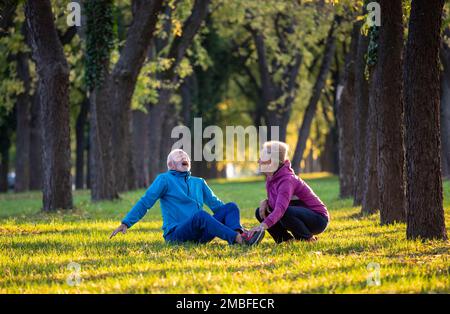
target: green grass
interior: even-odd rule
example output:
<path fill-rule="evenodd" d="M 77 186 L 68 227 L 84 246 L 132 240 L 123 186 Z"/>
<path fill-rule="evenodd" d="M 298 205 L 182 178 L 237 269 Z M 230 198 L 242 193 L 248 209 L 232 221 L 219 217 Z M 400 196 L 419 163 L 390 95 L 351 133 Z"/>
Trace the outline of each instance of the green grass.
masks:
<path fill-rule="evenodd" d="M 351 200 L 338 200 L 338 182 L 335 177 L 313 176 L 306 179 L 330 209 L 332 223 L 316 243 L 293 242 L 276 245 L 268 234 L 257 248 L 230 246 L 218 239 L 207 245 L 168 245 L 163 242 L 159 205 L 151 209 L 144 219 L 124 235 L 120 234 L 111 240 L 107 239 L 111 232 L 144 190 L 123 194 L 121 201 L 113 202 L 90 203 L 88 191 L 76 192 L 74 198 L 77 209 L 66 213 L 47 214 L 40 212 L 41 193 L 9 194 L 0 195 L 0 293 L 253 293 L 450 293 L 450 242 L 430 241 L 406 241 L 404 223 L 382 228 L 378 223 L 378 215 L 359 218 L 359 208 L 353 208 Z M 247 227 L 255 225 L 254 209 L 265 194 L 263 182 L 257 177 L 239 182 L 210 181 L 211 188 L 225 201 L 235 201 L 241 207 L 243 222 Z M 68 268 L 70 261 L 80 264 L 80 285 L 70 286 L 66 281 L 75 270 Z M 380 285 L 367 285 L 371 273 L 370 263 L 378 263 Z M 446 225 L 450 227 L 450 182 L 445 182 Z"/>

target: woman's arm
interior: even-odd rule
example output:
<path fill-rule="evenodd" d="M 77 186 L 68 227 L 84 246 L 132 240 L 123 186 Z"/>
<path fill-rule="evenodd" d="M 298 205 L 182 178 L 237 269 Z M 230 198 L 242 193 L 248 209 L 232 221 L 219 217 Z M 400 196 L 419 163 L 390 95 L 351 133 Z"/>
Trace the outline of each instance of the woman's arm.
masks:
<path fill-rule="evenodd" d="M 290 201 L 293 194 L 293 185 L 287 180 L 282 182 L 278 188 L 277 193 L 277 197 L 274 208 L 271 214 L 264 219 L 263 223 L 265 223 L 269 229 L 271 227 L 275 224 L 282 218 L 288 206 Z"/>

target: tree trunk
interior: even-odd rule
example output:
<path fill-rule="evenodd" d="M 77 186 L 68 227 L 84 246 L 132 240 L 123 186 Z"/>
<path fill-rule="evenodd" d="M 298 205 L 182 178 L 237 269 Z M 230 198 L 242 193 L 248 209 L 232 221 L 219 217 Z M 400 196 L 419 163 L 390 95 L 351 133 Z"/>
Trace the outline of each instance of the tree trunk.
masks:
<path fill-rule="evenodd" d="M 160 157 L 162 153 L 161 145 L 163 138 L 163 132 L 162 128 L 164 123 L 164 118 L 166 114 L 166 111 L 171 94 L 170 90 L 162 89 L 159 94 L 158 99 L 158 104 L 150 106 L 149 115 L 149 126 L 148 130 L 149 134 L 149 153 L 150 157 L 149 172 L 149 178 L 151 183 L 155 179 L 159 172 L 163 170 L 160 164 L 167 161 L 161 159 Z"/>
<path fill-rule="evenodd" d="M 4 120 L 4 124 L 0 125 L 0 192 L 8 192 L 8 184 L 9 162 L 9 150 L 11 145 L 10 138 L 11 132 L 7 129 L 9 128 L 8 124 Z"/>
<path fill-rule="evenodd" d="M 88 119 L 89 103 L 89 99 L 87 98 L 83 100 L 80 106 L 80 111 L 77 118 L 76 125 L 76 172 L 75 185 L 76 189 L 83 189 L 85 186 L 85 155 L 87 138 L 86 135 L 86 126 Z"/>
<path fill-rule="evenodd" d="M 300 169 L 300 165 L 306 145 L 306 142 L 309 136 L 311 126 L 322 91 L 325 85 L 326 81 L 334 54 L 336 46 L 336 42 L 335 31 L 338 25 L 338 17 L 336 16 L 329 31 L 327 38 L 324 52 L 322 62 L 317 79 L 313 88 L 312 94 L 304 114 L 303 120 L 298 132 L 298 138 L 292 161 L 292 166 L 295 173 L 298 173 Z"/>
<path fill-rule="evenodd" d="M 169 103 L 164 106 L 168 109 L 165 112 L 165 116 L 163 120 L 162 135 L 161 139 L 160 146 L 161 147 L 159 160 L 160 162 L 160 172 L 167 168 L 167 156 L 170 152 L 173 145 L 177 139 L 171 138 L 171 132 L 178 123 L 178 114 L 176 110 L 175 105 L 171 103 Z"/>
<path fill-rule="evenodd" d="M 377 129 L 378 123 L 376 93 L 376 89 L 377 87 L 373 81 L 372 78 L 370 83 L 370 90 L 368 114 L 366 137 L 366 146 L 365 150 L 366 158 L 364 169 L 364 182 L 362 190 L 363 194 L 362 196 L 361 213 L 364 214 L 372 214 L 378 211 L 379 207 L 378 179 L 377 174 L 377 162 L 378 158 L 377 153 Z"/>
<path fill-rule="evenodd" d="M 440 85 L 440 70 L 439 59 L 440 33 L 444 0 L 426 1 L 412 0 L 408 39 L 406 47 L 404 70 L 405 102 L 406 155 L 407 187 L 407 239 L 447 239 L 444 216 L 442 182 L 440 158 L 440 125 L 439 121 Z"/>
<path fill-rule="evenodd" d="M 86 146 L 87 154 L 87 160 L 86 167 L 87 165 L 86 176 L 86 188 L 90 190 L 91 190 L 91 161 L 90 136 L 90 132 L 91 128 L 89 125 L 88 129 L 88 133 L 87 131 L 89 137 L 87 143 L 86 142 L 87 148 Z"/>
<path fill-rule="evenodd" d="M 70 138 L 69 87 L 69 71 L 64 52 L 56 31 L 50 0 L 35 1 L 27 0 L 25 7 L 25 14 L 30 34 L 33 57 L 36 62 L 39 79 L 39 92 L 41 104 L 41 120 L 43 128 L 43 159 L 44 171 L 43 194 L 43 210 L 52 210 L 73 208 L 72 198 L 70 164 Z"/>
<path fill-rule="evenodd" d="M 42 150 L 42 136 L 41 117 L 40 112 L 41 110 L 39 92 L 39 87 L 37 87 L 33 96 L 32 95 L 31 110 L 30 133 L 30 154 L 29 158 L 30 178 L 30 190 L 41 190 L 43 185 L 43 178 L 42 159 L 43 155 Z"/>
<path fill-rule="evenodd" d="M 441 150 L 442 166 L 442 174 L 444 178 L 450 178 L 450 77 L 450 73 L 442 75 L 442 84 L 441 115 L 441 138 L 442 146 Z"/>
<path fill-rule="evenodd" d="M 325 138 L 325 143 L 322 153 L 321 151 L 320 159 L 321 171 L 329 172 L 335 174 L 339 173 L 338 172 L 337 167 L 337 163 L 335 153 L 335 145 L 336 141 L 335 136 L 335 131 L 333 131 L 334 127 L 331 127 L 330 131 L 327 134 Z"/>
<path fill-rule="evenodd" d="M 133 21 L 127 32 L 127 38 L 121 52 L 120 57 L 111 74 L 106 77 L 101 88 L 97 89 L 91 100 L 91 142 L 91 174 L 92 196 L 93 200 L 111 199 L 118 198 L 118 191 L 124 191 L 129 188 L 128 183 L 135 180 L 132 170 L 131 147 L 131 112 L 130 105 L 137 78 L 143 64 L 152 39 L 158 17 L 162 7 L 162 0 L 143 0 L 134 2 L 134 16 Z M 114 115 L 114 128 L 112 128 L 112 119 Z M 103 116 L 105 113 L 108 117 Z"/>
<path fill-rule="evenodd" d="M 137 188 L 146 188 L 149 184 L 149 164 L 148 135 L 148 114 L 140 110 L 134 110 L 132 113 L 132 118 L 133 130 L 132 135 L 133 151 L 134 171 L 136 174 L 136 182 L 135 184 Z"/>
<path fill-rule="evenodd" d="M 377 63 L 374 73 L 375 97 L 379 125 L 376 131 L 377 136 L 378 158 L 377 166 L 378 178 L 380 221 L 382 225 L 406 221 L 406 200 L 404 142 L 404 132 L 403 125 L 404 113 L 402 69 L 403 34 L 403 16 L 401 0 L 380 0 L 383 18 L 379 35 L 378 56 Z"/>
<path fill-rule="evenodd" d="M 9 162 L 9 150 L 10 146 L 8 146 L 3 143 L 2 143 L 0 155 L 0 192 L 7 192 L 8 190 L 8 182 Z"/>
<path fill-rule="evenodd" d="M 443 39 L 441 46 L 441 58 L 443 66 L 442 78 L 441 87 L 441 98 L 440 109 L 441 115 L 440 119 L 441 123 L 441 141 L 442 145 L 441 152 L 442 174 L 444 178 L 450 178 L 450 46 L 446 44 Z M 445 31 L 446 39 L 450 38 L 450 30 L 448 27 Z"/>
<path fill-rule="evenodd" d="M 355 23 L 352 33 L 351 48 L 346 58 L 342 91 L 339 96 L 339 90 L 337 91 L 338 95 L 337 106 L 337 115 L 339 139 L 339 166 L 340 196 L 342 198 L 354 197 L 354 182 L 353 171 L 354 167 L 355 139 L 356 136 L 354 128 L 355 110 L 356 105 L 355 92 L 355 66 L 360 28 L 359 24 Z"/>
<path fill-rule="evenodd" d="M 16 57 L 17 63 L 17 74 L 23 85 L 24 91 L 17 97 L 16 110 L 16 121 L 17 125 L 16 132 L 16 156 L 15 171 L 16 175 L 14 188 L 15 192 L 23 192 L 29 190 L 30 172 L 29 164 L 30 150 L 30 95 L 29 97 L 30 89 L 30 76 L 28 62 L 28 54 L 21 52 L 19 52 Z"/>
<path fill-rule="evenodd" d="M 364 183 L 364 172 L 366 161 L 366 141 L 369 99 L 369 88 L 368 83 L 365 77 L 365 56 L 368 46 L 368 38 L 361 33 L 359 36 L 355 68 L 355 87 L 356 103 L 354 125 L 355 143 L 354 166 L 354 206 L 358 206 L 362 204 L 362 199 Z"/>
<path fill-rule="evenodd" d="M 115 181 L 116 179 L 113 169 L 114 163 L 112 149 L 112 117 L 109 100 L 105 97 L 108 93 L 101 90 L 108 87 L 104 86 L 98 87 L 90 94 L 90 142 L 89 147 L 90 151 L 89 158 L 89 164 L 90 174 L 89 178 L 91 187 L 91 197 L 93 201 L 108 200 L 116 199 L 119 197 Z"/>
<path fill-rule="evenodd" d="M 191 15 L 187 18 L 182 27 L 182 35 L 175 38 L 170 46 L 167 57 L 174 60 L 169 69 L 162 72 L 158 78 L 161 80 L 163 86 L 158 92 L 158 103 L 151 107 L 150 112 L 150 116 L 151 124 L 149 129 L 150 135 L 150 156 L 157 156 L 158 160 L 152 159 L 150 166 L 150 180 L 156 177 L 157 173 L 166 169 L 166 158 L 173 140 L 170 137 L 172 128 L 178 122 L 178 118 L 175 112 L 173 104 L 170 103 L 171 96 L 176 89 L 179 82 L 176 71 L 180 62 L 181 62 L 199 29 L 207 14 L 210 0 L 196 0 L 193 7 Z"/>

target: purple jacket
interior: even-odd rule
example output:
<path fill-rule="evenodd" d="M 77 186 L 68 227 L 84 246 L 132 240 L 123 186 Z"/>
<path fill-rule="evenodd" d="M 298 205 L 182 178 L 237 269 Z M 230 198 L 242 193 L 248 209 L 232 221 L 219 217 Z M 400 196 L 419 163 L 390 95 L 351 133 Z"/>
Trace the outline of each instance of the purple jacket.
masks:
<path fill-rule="evenodd" d="M 299 200 L 300 206 L 308 208 L 315 212 L 324 216 L 330 218 L 327 208 L 319 198 L 308 185 L 303 180 L 296 176 L 292 168 L 289 160 L 286 160 L 282 166 L 270 177 L 267 178 L 266 183 L 266 188 L 268 199 L 268 203 L 271 209 L 271 213 L 263 221 L 269 228 L 278 222 L 283 216 L 291 200 Z"/>

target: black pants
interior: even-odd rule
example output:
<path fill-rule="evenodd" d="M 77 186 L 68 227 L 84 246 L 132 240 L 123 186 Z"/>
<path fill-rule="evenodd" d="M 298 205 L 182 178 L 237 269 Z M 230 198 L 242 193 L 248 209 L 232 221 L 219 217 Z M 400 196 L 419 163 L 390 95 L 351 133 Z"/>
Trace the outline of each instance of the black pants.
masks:
<path fill-rule="evenodd" d="M 322 233 L 328 227 L 328 218 L 317 213 L 308 208 L 296 206 L 289 206 L 281 219 L 277 223 L 267 230 L 271 236 L 272 236 L 276 243 L 280 243 L 294 238 L 299 240 L 303 240 L 311 238 L 314 235 Z M 263 221 L 259 213 L 259 208 L 257 208 L 255 215 L 259 222 Z M 270 214 L 266 211 L 266 216 Z"/>

